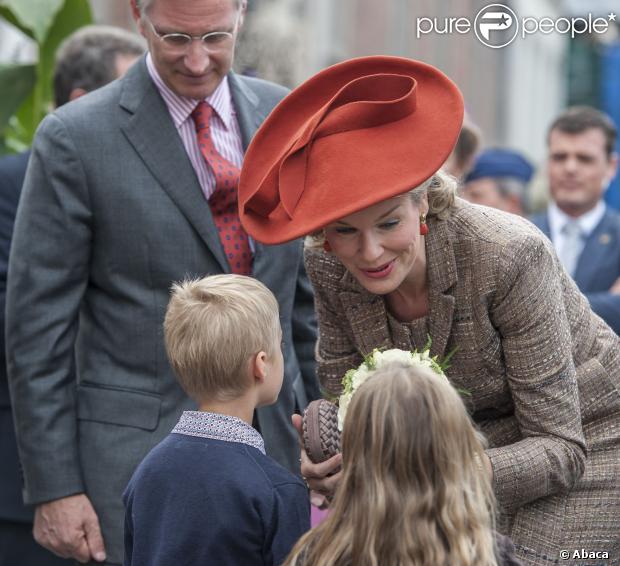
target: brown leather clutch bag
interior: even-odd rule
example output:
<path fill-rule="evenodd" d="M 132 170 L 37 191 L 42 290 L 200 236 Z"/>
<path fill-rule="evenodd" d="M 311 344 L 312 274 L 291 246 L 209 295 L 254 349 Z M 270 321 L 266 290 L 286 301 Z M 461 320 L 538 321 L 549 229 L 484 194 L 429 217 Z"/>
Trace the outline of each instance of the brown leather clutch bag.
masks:
<path fill-rule="evenodd" d="M 338 428 L 338 407 L 334 404 L 324 399 L 312 401 L 304 411 L 302 425 L 304 447 L 311 461 L 315 463 L 319 463 L 328 459 L 332 456 L 340 452 L 340 438 L 341 434 Z"/>

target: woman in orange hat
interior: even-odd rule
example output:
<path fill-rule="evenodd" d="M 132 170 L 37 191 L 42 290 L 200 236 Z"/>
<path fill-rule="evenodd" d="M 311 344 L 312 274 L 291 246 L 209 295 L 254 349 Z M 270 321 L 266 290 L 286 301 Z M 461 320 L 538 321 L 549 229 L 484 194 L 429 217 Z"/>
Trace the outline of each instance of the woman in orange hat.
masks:
<path fill-rule="evenodd" d="M 526 220 L 457 199 L 455 181 L 440 170 L 455 142 L 462 124 L 463 100 L 456 86 L 437 69 L 416 61 L 390 57 L 368 57 L 340 63 L 316 75 L 285 98 L 259 129 L 245 157 L 239 190 L 240 214 L 247 232 L 259 241 L 274 244 L 311 234 L 304 258 L 314 288 L 320 331 L 317 353 L 319 379 L 327 393 L 340 394 L 342 376 L 375 348 L 420 349 L 431 335 L 431 355 L 442 357 L 455 350 L 448 373 L 455 386 L 467 390 L 471 417 L 488 438 L 486 467 L 491 474 L 500 512 L 499 530 L 513 538 L 519 557 L 527 564 L 580 564 L 620 558 L 620 339 L 590 308 L 587 301 L 561 266 L 549 241 Z M 340 456 L 313 465 L 302 452 L 302 472 L 314 490 L 330 494 L 342 476 L 329 474 L 340 466 Z"/>

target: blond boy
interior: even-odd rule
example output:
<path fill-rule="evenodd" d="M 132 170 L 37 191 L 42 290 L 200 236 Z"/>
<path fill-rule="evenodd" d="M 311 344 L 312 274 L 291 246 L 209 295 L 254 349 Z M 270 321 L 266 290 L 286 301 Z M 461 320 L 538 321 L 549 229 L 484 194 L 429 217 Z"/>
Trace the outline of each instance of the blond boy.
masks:
<path fill-rule="evenodd" d="M 266 287 L 255 279 L 238 275 L 216 275 L 174 286 L 164 324 L 166 346 L 171 365 L 182 388 L 198 403 L 199 411 L 185 411 L 172 433 L 150 452 L 135 472 L 124 494 L 126 510 L 125 539 L 125 566 L 162 566 L 175 564 L 264 565 L 281 564 L 298 538 L 309 528 L 308 493 L 302 481 L 265 455 L 263 438 L 251 425 L 255 408 L 276 402 L 284 374 L 277 300 Z"/>

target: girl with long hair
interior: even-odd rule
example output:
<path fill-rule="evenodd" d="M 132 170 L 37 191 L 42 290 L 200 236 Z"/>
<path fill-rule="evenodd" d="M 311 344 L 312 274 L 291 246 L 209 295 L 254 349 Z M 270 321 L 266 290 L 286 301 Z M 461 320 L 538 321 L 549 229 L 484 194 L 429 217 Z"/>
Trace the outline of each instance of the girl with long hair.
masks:
<path fill-rule="evenodd" d="M 484 453 L 482 438 L 474 428 L 459 395 L 446 380 L 429 369 L 390 363 L 377 370 L 357 390 L 347 411 L 342 438 L 342 476 L 326 520 L 301 538 L 289 556 L 285 566 L 399 566 L 438 566 L 443 565 L 474 566 L 500 566 L 520 563 L 513 555 L 514 548 L 509 540 L 494 533 L 494 498 L 489 474 L 482 465 Z"/>

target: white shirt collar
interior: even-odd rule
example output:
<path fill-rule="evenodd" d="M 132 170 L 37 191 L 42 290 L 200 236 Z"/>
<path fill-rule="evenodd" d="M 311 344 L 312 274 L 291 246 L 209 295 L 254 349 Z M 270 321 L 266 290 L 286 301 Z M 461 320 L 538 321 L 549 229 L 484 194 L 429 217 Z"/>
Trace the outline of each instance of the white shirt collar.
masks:
<path fill-rule="evenodd" d="M 585 237 L 590 235 L 601 221 L 606 211 L 606 206 L 604 200 L 599 200 L 595 207 L 581 216 L 574 218 L 568 215 L 558 208 L 555 202 L 550 202 L 548 209 L 549 226 L 552 240 L 557 241 L 559 235 L 566 224 L 572 221 L 576 221 Z"/>
<path fill-rule="evenodd" d="M 187 120 L 199 102 L 195 99 L 180 96 L 170 89 L 165 83 L 158 72 L 153 62 L 151 54 L 147 53 L 146 60 L 147 68 L 150 75 L 166 104 L 177 129 Z M 233 109 L 230 89 L 227 76 L 225 76 L 213 93 L 205 99 L 213 109 L 224 125 L 226 129 L 230 129 L 233 116 Z"/>

